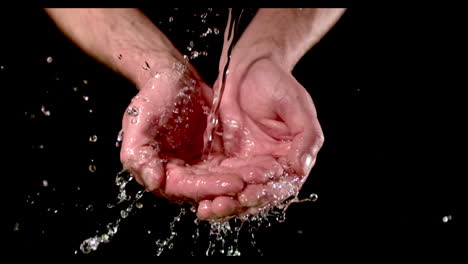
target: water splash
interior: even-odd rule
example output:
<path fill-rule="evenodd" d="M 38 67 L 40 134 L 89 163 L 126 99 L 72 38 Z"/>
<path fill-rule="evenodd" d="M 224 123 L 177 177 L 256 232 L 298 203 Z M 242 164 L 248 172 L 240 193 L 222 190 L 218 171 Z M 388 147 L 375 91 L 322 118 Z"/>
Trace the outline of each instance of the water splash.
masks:
<path fill-rule="evenodd" d="M 239 235 L 244 223 L 240 218 L 234 218 L 227 221 L 210 221 L 209 245 L 205 253 L 206 256 L 222 255 L 231 256 L 241 256 L 241 253 L 239 249 Z"/>
<path fill-rule="evenodd" d="M 174 217 L 169 226 L 170 232 L 170 236 L 165 239 L 158 239 L 155 243 L 157 247 L 156 253 L 156 256 L 161 256 L 162 253 L 167 249 L 172 250 L 174 246 L 174 239 L 177 235 L 176 229 L 176 225 L 180 222 L 182 217 L 186 214 L 186 209 L 182 207 L 181 207 L 178 215 Z"/>
<path fill-rule="evenodd" d="M 146 190 L 139 190 L 133 197 L 127 193 L 125 188 L 128 183 L 134 178 L 128 175 L 122 171 L 117 174 L 115 182 L 119 189 L 119 193 L 117 197 L 117 202 L 113 205 L 108 205 L 108 208 L 112 208 L 124 201 L 129 201 L 130 203 L 124 209 L 120 210 L 120 218 L 119 218 L 113 222 L 107 224 L 105 232 L 99 235 L 85 239 L 80 245 L 80 251 L 84 254 L 88 254 L 92 252 L 97 250 L 100 244 L 105 243 L 109 243 L 115 235 L 116 235 L 123 220 L 127 218 L 134 208 L 139 201 L 143 196 Z"/>
<path fill-rule="evenodd" d="M 106 206 L 109 208 L 114 208 L 115 206 L 120 204 L 125 201 L 129 201 L 131 198 L 131 196 L 127 194 L 126 188 L 127 184 L 131 182 L 134 178 L 128 174 L 125 170 L 121 170 L 116 176 L 115 180 L 115 184 L 119 189 L 119 191 L 117 197 L 117 201 L 113 204 L 110 203 Z"/>

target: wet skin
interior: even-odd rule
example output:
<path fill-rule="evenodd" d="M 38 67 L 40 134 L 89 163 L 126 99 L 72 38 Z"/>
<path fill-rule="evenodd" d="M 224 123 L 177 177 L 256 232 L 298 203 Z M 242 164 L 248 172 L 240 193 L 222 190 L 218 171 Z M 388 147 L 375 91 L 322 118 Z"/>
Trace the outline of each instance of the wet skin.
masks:
<path fill-rule="evenodd" d="M 233 69 L 226 81 L 226 86 L 220 106 L 219 133 L 215 133 L 212 153 L 208 160 L 202 160 L 203 136 L 206 127 L 208 110 L 212 100 L 212 89 L 201 80 L 194 69 L 179 67 L 155 74 L 132 100 L 123 118 L 123 143 L 121 153 L 121 162 L 148 191 L 171 200 L 181 200 L 198 206 L 197 215 L 200 219 L 217 219 L 231 216 L 257 213 L 259 208 L 275 205 L 298 193 L 315 162 L 317 154 L 323 143 L 323 136 L 311 97 L 289 72 L 284 70 L 269 59 L 261 59 L 240 70 Z"/>

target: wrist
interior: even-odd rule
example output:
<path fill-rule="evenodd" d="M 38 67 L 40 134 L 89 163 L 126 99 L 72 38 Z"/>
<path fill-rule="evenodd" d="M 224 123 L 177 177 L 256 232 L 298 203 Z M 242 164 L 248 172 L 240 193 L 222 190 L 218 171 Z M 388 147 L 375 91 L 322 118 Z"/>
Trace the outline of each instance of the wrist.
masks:
<path fill-rule="evenodd" d="M 295 63 L 291 56 L 285 52 L 280 43 L 272 39 L 266 39 L 264 40 L 255 42 L 254 44 L 244 45 L 240 43 L 233 50 L 229 67 L 229 72 L 237 76 L 241 77 L 255 62 L 266 59 L 271 61 L 283 69 L 288 72 L 292 71 Z M 225 64 L 225 58 L 222 58 L 220 66 Z"/>
<path fill-rule="evenodd" d="M 172 71 L 177 68 L 177 65 L 184 65 L 188 62 L 184 60 L 182 55 L 176 51 L 147 50 L 145 51 L 137 51 L 114 53 L 113 59 L 116 66 L 116 71 L 126 77 L 140 90 L 147 82 L 150 78 L 154 78 L 157 73 Z"/>

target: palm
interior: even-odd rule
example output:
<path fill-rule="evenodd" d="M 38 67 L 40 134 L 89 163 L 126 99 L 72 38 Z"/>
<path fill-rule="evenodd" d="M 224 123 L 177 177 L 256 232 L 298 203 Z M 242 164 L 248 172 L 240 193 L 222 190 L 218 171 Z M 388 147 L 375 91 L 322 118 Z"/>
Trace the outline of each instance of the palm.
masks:
<path fill-rule="evenodd" d="M 210 89 L 200 79 L 190 72 L 174 72 L 151 79 L 132 100 L 123 119 L 124 138 L 121 153 L 121 160 L 125 168 L 133 174 L 138 182 L 154 193 L 173 199 L 194 200 L 210 197 L 222 193 L 233 193 L 232 187 L 236 190 L 242 189 L 243 185 L 238 179 L 232 179 L 223 174 L 208 179 L 208 175 L 195 171 L 184 165 L 189 164 L 197 167 L 201 166 L 200 158 L 203 146 L 203 135 L 206 125 L 207 102 L 210 98 Z M 216 181 L 224 184 L 218 188 L 211 188 Z M 190 182 L 196 185 L 191 187 Z"/>
<path fill-rule="evenodd" d="M 243 77 L 234 76 L 232 82 L 226 84 L 226 92 L 221 104 L 221 118 L 223 126 L 223 140 L 226 153 L 231 156 L 249 157 L 252 156 L 265 155 L 282 156 L 287 153 L 292 135 L 290 130 L 278 113 L 276 106 L 279 100 L 278 95 L 286 92 L 279 90 L 287 87 L 276 87 L 275 84 L 279 76 L 269 76 L 275 73 L 259 67 L 255 67 L 250 69 Z"/>

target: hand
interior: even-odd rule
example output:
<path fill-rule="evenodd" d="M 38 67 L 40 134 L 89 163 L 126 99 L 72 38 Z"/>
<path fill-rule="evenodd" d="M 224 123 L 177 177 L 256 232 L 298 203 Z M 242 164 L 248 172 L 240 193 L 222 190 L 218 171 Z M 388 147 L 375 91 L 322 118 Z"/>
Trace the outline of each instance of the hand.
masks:
<path fill-rule="evenodd" d="M 175 62 L 172 67 L 153 74 L 140 91 L 132 100 L 123 117 L 123 142 L 121 152 L 121 160 L 124 166 L 136 179 L 141 184 L 148 190 L 159 196 L 192 202 L 196 202 L 202 199 L 214 198 L 220 195 L 235 195 L 245 187 L 241 179 L 222 172 L 208 174 L 199 169 L 195 174 L 193 168 L 204 166 L 200 160 L 203 144 L 203 135 L 206 125 L 206 113 L 209 109 L 207 102 L 211 102 L 211 88 L 204 83 L 191 65 Z"/>
<path fill-rule="evenodd" d="M 224 154 L 229 158 L 222 161 L 219 165 L 237 171 L 247 186 L 235 197 L 201 201 L 197 214 L 200 219 L 217 218 L 221 215 L 236 214 L 247 214 L 256 213 L 260 207 L 277 205 L 291 196 L 296 196 L 301 188 L 316 160 L 317 154 L 323 144 L 324 138 L 311 97 L 289 72 L 270 59 L 264 58 L 243 67 L 231 68 L 227 80 L 220 108 L 220 119 L 222 131 L 222 138 L 218 139 L 224 147 Z"/>

